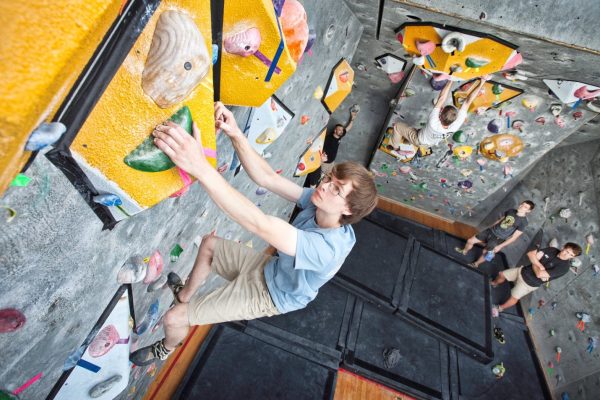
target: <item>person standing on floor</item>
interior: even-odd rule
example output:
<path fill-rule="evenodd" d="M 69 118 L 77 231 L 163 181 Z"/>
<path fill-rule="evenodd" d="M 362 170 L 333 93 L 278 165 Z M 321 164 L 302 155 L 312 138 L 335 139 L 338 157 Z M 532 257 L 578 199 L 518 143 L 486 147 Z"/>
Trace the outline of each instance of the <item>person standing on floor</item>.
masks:
<path fill-rule="evenodd" d="M 564 276 L 569 271 L 571 264 L 571 259 L 580 255 L 582 251 L 580 246 L 571 242 L 567 242 L 561 250 L 553 247 L 549 247 L 541 250 L 533 250 L 527 253 L 528 258 L 531 264 L 516 268 L 511 268 L 500 272 L 490 284 L 494 287 L 503 283 L 507 280 L 514 283 L 510 297 L 504 304 L 492 306 L 492 315 L 496 317 L 503 311 L 510 307 L 514 306 L 522 297 L 536 290 L 543 284 Z"/>
<path fill-rule="evenodd" d="M 485 261 L 491 261 L 495 254 L 515 241 L 522 235 L 524 228 L 528 225 L 527 216 L 536 206 L 531 200 L 526 200 L 521 203 L 517 209 L 510 209 L 505 212 L 503 216 L 490 227 L 468 239 L 464 248 L 456 247 L 455 250 L 463 255 L 467 255 L 474 245 L 481 243 L 485 245 L 484 250 L 481 255 L 475 262 L 468 264 L 471 268 L 477 268 Z"/>
<path fill-rule="evenodd" d="M 337 155 L 339 146 L 342 139 L 352 127 L 355 119 L 360 110 L 358 105 L 353 105 L 350 109 L 350 116 L 345 126 L 340 124 L 336 124 L 333 131 L 327 134 L 324 141 L 324 145 L 322 155 L 322 165 L 316 170 L 308 174 L 306 180 L 306 187 L 316 187 L 322 175 L 330 172 Z"/>

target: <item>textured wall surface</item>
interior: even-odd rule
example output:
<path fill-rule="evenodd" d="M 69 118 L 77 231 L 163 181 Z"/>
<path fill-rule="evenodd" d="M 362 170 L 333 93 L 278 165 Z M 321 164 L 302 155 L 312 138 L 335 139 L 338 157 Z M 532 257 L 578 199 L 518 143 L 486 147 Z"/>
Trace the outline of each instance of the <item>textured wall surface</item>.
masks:
<path fill-rule="evenodd" d="M 0 194 L 4 191 L 31 153 L 24 151 L 24 146 L 32 130 L 55 112 L 100 42 L 118 15 L 119 2 L 107 0 L 79 1 L 57 1 L 50 7 L 46 1 L 24 1 L 20 0 L 0 3 L 0 35 L 4 38 L 0 47 L 0 94 Z"/>
<path fill-rule="evenodd" d="M 589 254 L 585 254 L 586 236 L 591 233 L 598 237 L 599 217 L 597 188 L 599 183 L 600 139 L 593 142 L 560 147 L 549 152 L 526 174 L 514 190 L 510 191 L 484 221 L 484 225 L 493 222 L 502 211 L 519 203 L 522 199 L 531 198 L 538 206 L 528 218 L 530 223 L 527 232 L 528 239 L 540 229 L 544 232 L 542 246 L 546 246 L 555 237 L 561 246 L 568 241 L 576 242 L 584 248 L 584 253 L 579 258 L 582 264 L 577 273 L 571 272 L 543 287 L 521 301 L 525 314 L 533 314 L 528 321 L 540 359 L 544 367 L 547 380 L 556 397 L 560 398 L 561 393 L 567 391 L 573 399 L 595 399 L 600 391 L 600 357 L 596 349 L 591 354 L 586 351 L 589 337 L 600 336 L 597 317 L 600 285 L 600 278 L 596 276 L 593 265 L 598 263 L 598 246 L 590 246 Z M 522 240 L 506 251 L 510 266 L 519 264 L 519 259 L 526 249 L 527 240 Z M 592 314 L 592 322 L 587 324 L 584 332 L 578 331 L 576 313 L 583 311 Z M 567 221 L 557 215 L 562 208 L 571 208 L 572 215 Z M 562 349 L 560 364 L 556 360 L 556 346 Z M 554 368 L 548 369 L 549 362 L 554 363 Z M 555 337 L 549 334 L 551 329 L 556 332 Z"/>
<path fill-rule="evenodd" d="M 467 143 L 456 143 L 450 138 L 433 147 L 433 153 L 426 157 L 413 159 L 411 163 L 399 163 L 393 157 L 379 150 L 376 154 L 370 167 L 378 172 L 379 191 L 383 195 L 448 218 L 476 225 L 486 216 L 495 203 L 486 201 L 488 197 L 499 191 L 505 193 L 518 181 L 518 177 L 547 152 L 596 114 L 585 110 L 583 119 L 573 120 L 570 109 L 564 110 L 565 127 L 561 128 L 555 124 L 549 110 L 550 103 L 554 102 L 547 94 L 537 88 L 521 85 L 529 95 L 534 94 L 542 100 L 536 112 L 531 112 L 522 105 L 519 96 L 500 109 L 490 109 L 482 115 L 470 114 L 462 129 L 468 136 Z M 439 93 L 432 89 L 427 78 L 416 73 L 409 86 L 416 94 L 401 100 L 390 123 L 401 121 L 417 128 L 423 127 Z M 517 134 L 526 145 L 522 153 L 505 163 L 487 159 L 476 153 L 482 138 L 493 135 L 486 127 L 492 119 L 500 119 L 502 126 L 500 133 Z M 448 149 L 447 143 L 454 146 L 469 145 L 474 149 L 473 154 L 464 161 L 451 156 L 437 168 L 436 166 Z M 507 127 L 508 119 L 504 114 L 510 111 L 517 112 L 510 120 L 518 119 L 525 122 L 523 132 Z M 411 166 L 413 175 L 403 174 L 398 169 L 405 165 Z M 458 183 L 468 180 L 473 184 L 469 190 L 459 188 Z M 547 124 L 541 125 L 534 121 L 541 116 L 545 118 Z M 504 175 L 505 168 L 512 168 L 512 175 Z M 476 162 L 481 158 L 486 163 L 482 167 Z"/>
<path fill-rule="evenodd" d="M 12 391 L 42 371 L 43 377 L 21 394 L 24 399 L 43 399 L 61 374 L 64 361 L 84 340 L 118 288 L 116 274 L 123 263 L 135 253 L 147 257 L 158 249 L 165 260 L 165 272 L 175 271 L 184 276 L 189 272 L 202 236 L 214 230 L 221 236 L 253 245 L 259 251 L 266 246 L 226 218 L 210 200 L 198 184 L 193 184 L 189 192 L 180 198 L 165 200 L 154 207 L 120 223 L 112 230 L 102 230 L 102 225 L 69 181 L 43 155 L 39 155 L 26 173 L 32 180 L 27 187 L 10 187 L 0 201 L 0 205 L 12 207 L 18 215 L 9 223 L 4 208 L 0 224 L 0 263 L 4 273 L 0 285 L 0 308 L 15 307 L 27 316 L 27 323 L 20 331 L 0 335 L 3 351 L 0 357 L 0 386 Z M 362 33 L 361 25 L 348 8 L 334 0 L 320 1 L 303 1 L 309 20 L 309 25 L 316 30 L 317 40 L 310 55 L 305 55 L 293 76 L 275 93 L 296 115 L 280 138 L 271 145 L 269 163 L 288 177 L 292 177 L 298 157 L 306 147 L 306 139 L 315 135 L 326 125 L 329 117 L 320 101 L 312 96 L 317 85 L 325 87 L 332 69 L 343 56 L 351 61 Z M 229 169 L 224 173 L 229 182 L 268 213 L 288 220 L 294 205 L 268 193 L 263 195 L 256 194 L 257 187 L 242 170 L 236 177 Z M 163 315 L 173 300 L 169 290 L 146 293 L 146 284 L 133 284 L 135 312 L 138 322 L 157 298 L 160 302 L 159 315 Z M 120 398 L 142 398 L 148 384 L 153 378 L 154 367 L 132 369 L 128 390 L 123 391 Z M 223 134 L 217 137 L 218 167 L 231 164 L 233 153 L 231 144 Z M 145 346 L 162 337 L 162 329 L 132 338 L 132 346 Z M 180 244 L 184 251 L 176 263 L 169 263 L 169 252 L 175 244 Z M 249 109 L 237 108 L 235 112 L 239 125 L 244 128 Z M 300 125 L 301 114 L 311 118 L 306 125 Z M 214 278 L 208 286 L 213 287 L 222 282 Z M 348 100 L 340 107 L 347 110 L 352 103 Z"/>
<path fill-rule="evenodd" d="M 268 163 L 290 178 L 308 139 L 320 131 L 325 124 L 346 123 L 350 105 L 359 104 L 362 108 L 352 130 L 341 144 L 337 161 L 352 159 L 366 163 L 383 127 L 392 100 L 401 85 L 391 83 L 384 72 L 374 67 L 374 58 L 387 52 L 408 59 L 395 37 L 393 29 L 416 18 L 494 34 L 520 46 L 525 60 L 519 70 L 530 78 L 524 82 L 508 82 L 540 97 L 542 103 L 534 114 L 521 107 L 519 97 L 504 109 L 517 111 L 515 118 L 526 121 L 522 136 L 528 147 L 511 164 L 513 176 L 504 177 L 503 165 L 489 160 L 481 172 L 474 155 L 470 161 L 450 161 L 440 170 L 434 166 L 447 148 L 442 143 L 418 165 L 410 165 L 417 180 L 396 172 L 398 164 L 383 154 L 377 154 L 373 167 L 377 173 L 382 194 L 449 218 L 483 226 L 496 219 L 499 213 L 528 197 L 538 203 L 524 237 L 506 252 L 510 264 L 517 263 L 539 227 L 545 230 L 544 244 L 554 236 L 561 242 L 572 240 L 582 243 L 586 234 L 599 231 L 600 161 L 597 116 L 581 107 L 585 118 L 575 121 L 569 108 L 562 111 L 568 125 L 562 129 L 553 123 L 547 108 L 553 101 L 540 78 L 562 78 L 599 84 L 600 68 L 597 52 L 583 52 L 580 48 L 599 49 L 597 40 L 584 31 L 597 9 L 589 5 L 585 14 L 563 0 L 551 8 L 534 2 L 464 4 L 457 2 L 419 1 L 409 2 L 385 1 L 380 40 L 375 40 L 378 2 L 368 0 L 352 2 L 305 0 L 309 23 L 318 37 L 311 54 L 306 54 L 289 80 L 275 93 L 296 115 L 280 138 L 267 149 Z M 175 271 L 184 277 L 190 270 L 202 236 L 214 230 L 221 236 L 263 249 L 266 245 L 230 221 L 220 212 L 196 183 L 184 197 L 165 200 L 156 206 L 116 225 L 115 229 L 103 231 L 101 224 L 66 177 L 40 154 L 26 174 L 33 179 L 26 187 L 10 187 L 0 200 L 1 206 L 12 207 L 18 214 L 10 222 L 4 208 L 0 220 L 0 265 L 4 273 L 0 285 L 0 308 L 15 307 L 25 314 L 28 322 L 20 331 L 1 335 L 0 386 L 12 391 L 41 372 L 44 376 L 21 394 L 24 399 L 43 399 L 60 376 L 65 358 L 81 344 L 117 289 L 116 274 L 123 263 L 135 253 L 147 257 L 158 249 L 165 259 L 165 272 Z M 529 324 L 543 363 L 553 360 L 555 346 L 563 347 L 562 360 L 547 379 L 557 396 L 567 390 L 572 399 L 596 399 L 600 386 L 598 350 L 586 354 L 587 338 L 598 335 L 598 278 L 593 273 L 592 264 L 597 263 L 598 251 L 592 247 L 577 275 L 572 273 L 523 300 L 524 309 L 535 308 Z M 236 175 L 230 168 L 234 154 L 227 137 L 217 136 L 218 163 L 229 182 L 269 214 L 287 219 L 294 206 L 269 193 L 261 195 L 243 171 Z M 355 88 L 331 118 L 313 93 L 318 86 L 325 88 L 331 69 L 345 56 L 355 69 Z M 425 78 L 417 73 L 409 86 L 417 93 L 392 106 L 393 118 L 418 125 L 424 121 L 436 95 Z M 165 312 L 173 299 L 167 289 L 147 294 L 145 284 L 133 284 L 135 314 L 139 320 L 155 300 L 160 299 L 159 315 Z M 118 398 L 142 398 L 159 365 L 132 369 L 128 388 Z M 474 129 L 468 144 L 475 145 L 486 133 L 486 124 L 493 118 L 507 119 L 492 109 L 482 116 L 471 116 L 466 126 Z M 145 346 L 162 337 L 162 329 L 132 338 L 132 347 Z M 594 317 L 584 333 L 575 328 L 577 311 L 588 311 Z M 245 127 L 250 109 L 241 107 L 234 110 L 240 127 Z M 178 261 L 170 263 L 168 254 L 176 243 L 185 249 Z M 572 208 L 574 216 L 567 222 L 554 216 L 563 206 Z M 469 193 L 458 189 L 457 181 L 467 179 L 474 183 Z M 223 283 L 221 279 L 212 276 L 205 290 Z M 546 116 L 546 126 L 536 125 L 534 118 Z M 480 11 L 486 11 L 488 20 L 479 20 Z M 539 298 L 545 299 L 546 305 L 537 310 Z M 448 188 L 441 187 L 440 178 L 447 178 Z M 556 329 L 556 337 L 549 338 L 548 329 Z M 302 115 L 310 118 L 304 126 L 300 123 Z M 558 302 L 555 311 L 549 305 L 554 301 Z M 576 46 L 559 46 L 556 41 Z M 461 171 L 472 171 L 466 178 Z"/>

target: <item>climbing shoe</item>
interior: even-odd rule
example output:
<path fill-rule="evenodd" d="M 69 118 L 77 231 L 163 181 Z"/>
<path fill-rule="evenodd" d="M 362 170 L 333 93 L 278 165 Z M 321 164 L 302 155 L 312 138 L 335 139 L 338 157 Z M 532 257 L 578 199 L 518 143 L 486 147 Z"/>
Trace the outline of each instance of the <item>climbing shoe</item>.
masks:
<path fill-rule="evenodd" d="M 138 366 L 145 366 L 150 364 L 157 360 L 166 360 L 173 350 L 168 350 L 164 345 L 164 339 L 162 339 L 149 346 L 144 347 L 130 354 L 129 358 L 132 363 Z"/>
<path fill-rule="evenodd" d="M 179 275 L 173 272 L 170 272 L 167 277 L 167 284 L 170 289 L 171 290 L 176 301 L 177 304 L 182 303 L 179 298 L 178 293 L 183 289 L 184 285 Z"/>
<path fill-rule="evenodd" d="M 498 341 L 500 344 L 504 344 L 506 343 L 503 331 L 501 328 L 497 327 L 495 327 L 493 333 L 494 331 L 494 336 Z"/>
<path fill-rule="evenodd" d="M 455 247 L 455 250 L 456 252 L 462 254 L 460 255 L 465 255 L 464 250 L 464 248 L 459 247 Z"/>

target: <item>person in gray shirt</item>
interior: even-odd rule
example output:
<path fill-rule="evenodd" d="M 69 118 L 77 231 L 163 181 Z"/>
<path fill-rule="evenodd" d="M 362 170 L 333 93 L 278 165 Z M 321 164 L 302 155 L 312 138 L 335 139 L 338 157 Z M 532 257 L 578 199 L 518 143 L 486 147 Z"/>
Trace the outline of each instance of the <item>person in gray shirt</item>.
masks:
<path fill-rule="evenodd" d="M 475 235 L 468 239 L 464 248 L 458 247 L 454 250 L 466 256 L 475 244 L 484 244 L 484 250 L 481 255 L 475 262 L 468 264 L 471 268 L 478 268 L 480 264 L 487 260 L 486 255 L 489 259 L 487 261 L 491 261 L 494 255 L 519 238 L 528 224 L 526 216 L 535 208 L 535 204 L 531 200 L 526 200 L 521 203 L 517 209 L 510 209 L 505 212 L 503 216 L 490 227 Z"/>

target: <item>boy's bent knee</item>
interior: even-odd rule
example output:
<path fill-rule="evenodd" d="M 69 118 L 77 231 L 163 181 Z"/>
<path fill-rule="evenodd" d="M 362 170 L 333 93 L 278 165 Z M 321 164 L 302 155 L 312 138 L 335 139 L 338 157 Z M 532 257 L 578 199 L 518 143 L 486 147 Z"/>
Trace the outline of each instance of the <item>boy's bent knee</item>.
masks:
<path fill-rule="evenodd" d="M 176 327 L 189 326 L 188 311 L 188 304 L 181 303 L 175 306 L 166 312 L 163 318 L 163 324 L 167 327 Z"/>

